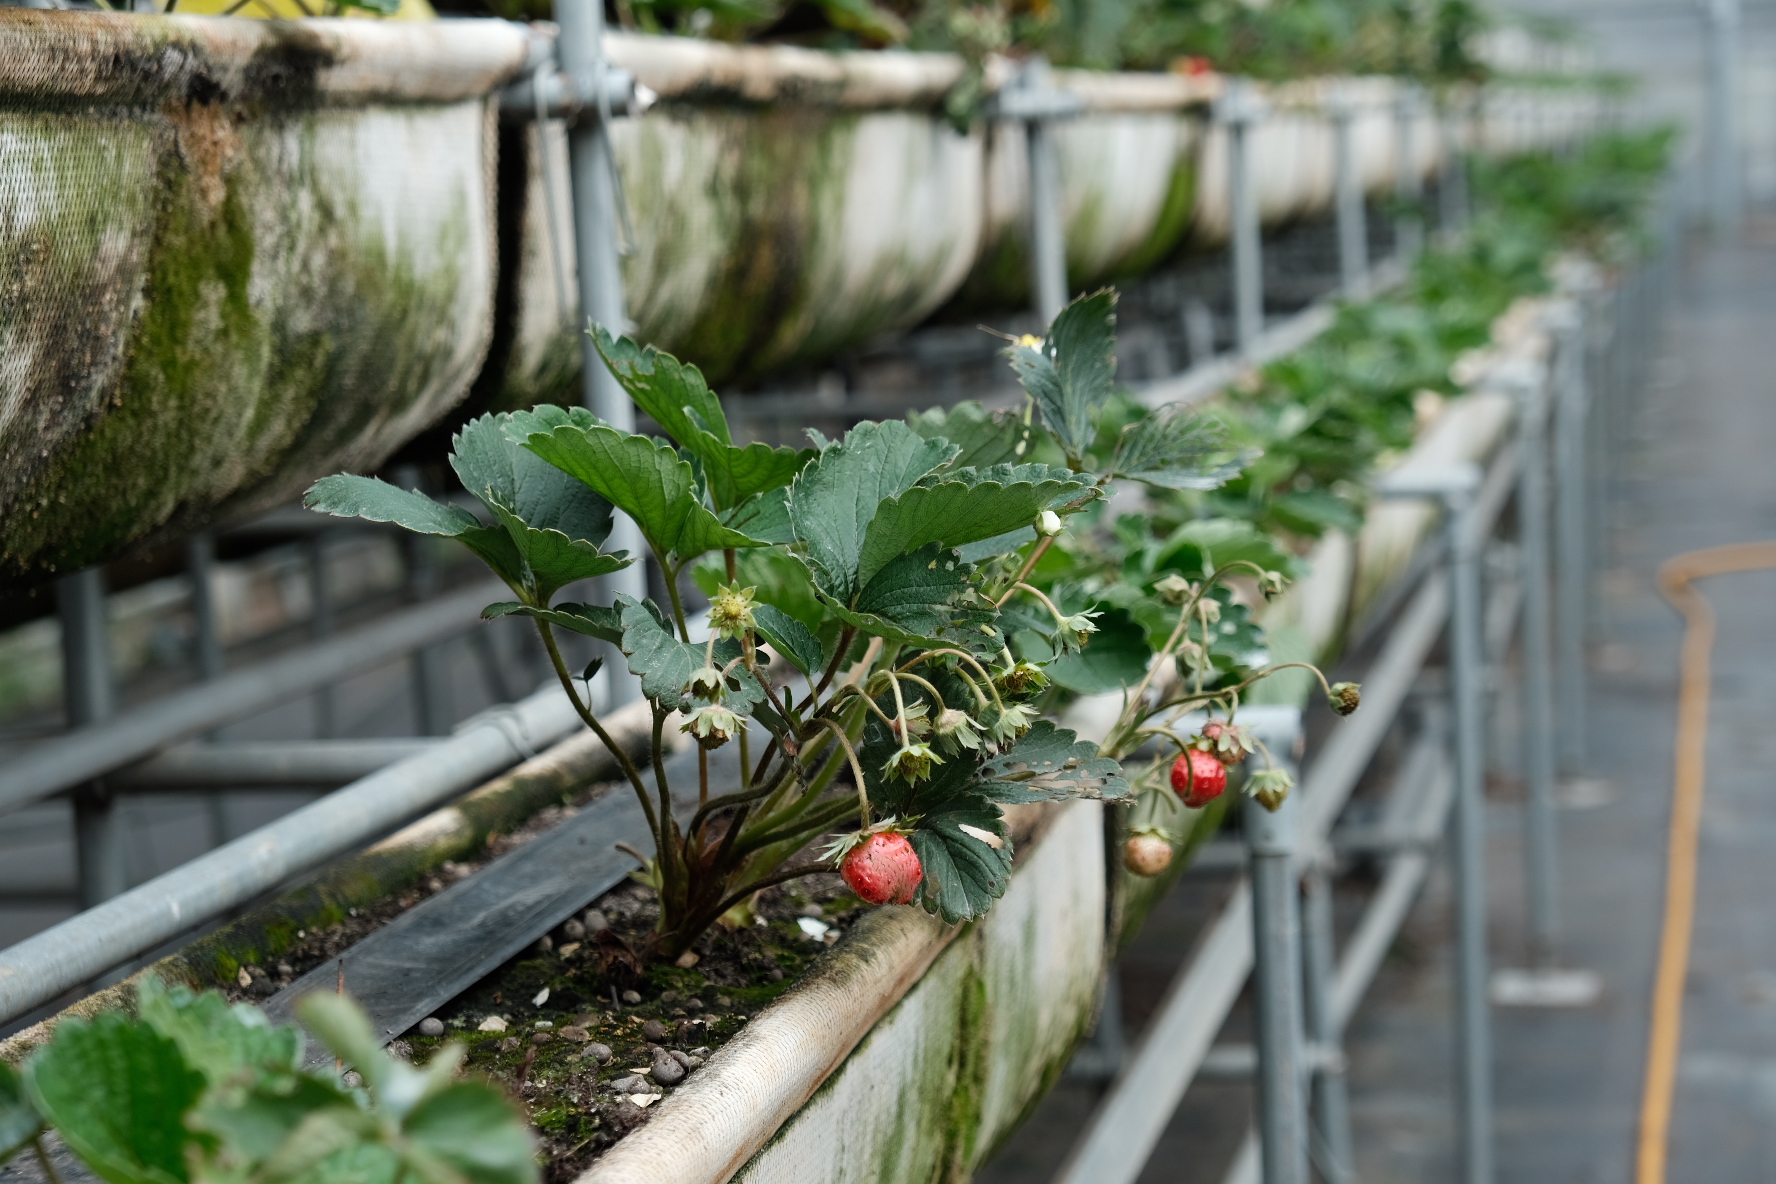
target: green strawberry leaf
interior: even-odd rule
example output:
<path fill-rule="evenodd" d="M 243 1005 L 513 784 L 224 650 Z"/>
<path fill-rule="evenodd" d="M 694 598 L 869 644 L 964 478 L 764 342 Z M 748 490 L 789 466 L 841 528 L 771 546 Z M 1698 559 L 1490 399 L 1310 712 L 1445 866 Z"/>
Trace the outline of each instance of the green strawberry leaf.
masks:
<path fill-rule="evenodd" d="M 787 487 L 778 487 L 753 496 L 734 509 L 720 516 L 724 525 L 762 542 L 773 544 L 788 544 L 794 540 L 789 516 Z"/>
<path fill-rule="evenodd" d="M 510 414 L 480 416 L 453 436 L 450 463 L 466 489 L 490 507 L 499 504 L 533 530 L 556 532 L 576 541 L 600 547 L 611 532 L 612 503 L 511 439 L 507 432 Z"/>
<path fill-rule="evenodd" d="M 927 474 L 956 455 L 957 447 L 944 440 L 924 440 L 903 422 L 857 424 L 839 443 L 830 445 L 794 479 L 789 497 L 789 513 L 795 539 L 805 548 L 805 555 L 824 593 L 841 601 L 849 601 L 863 582 L 856 577 L 866 533 L 882 501 L 904 493 Z"/>
<path fill-rule="evenodd" d="M 210 1092 L 192 1114 L 192 1125 L 219 1138 L 233 1153 L 251 1162 L 259 1163 L 273 1157 L 311 1113 L 332 1108 L 356 1108 L 352 1098 L 332 1083 L 302 1073 L 260 1079 L 241 1094 Z"/>
<path fill-rule="evenodd" d="M 682 564 L 709 550 L 765 544 L 724 526 L 700 501 L 694 469 L 671 445 L 647 437 L 622 433 L 601 423 L 581 408 L 564 411 L 544 404 L 533 411 L 514 413 L 506 431 L 536 454 L 583 483 L 634 518 L 646 538 L 661 555 L 676 555 Z"/>
<path fill-rule="evenodd" d="M 613 607 L 566 602 L 546 609 L 517 602 L 496 602 L 485 607 L 480 614 L 485 621 L 509 615 L 524 615 L 614 644 L 620 644 L 622 636 L 620 609 Z"/>
<path fill-rule="evenodd" d="M 468 1179 L 473 1184 L 535 1184 L 539 1177 L 534 1141 L 527 1126 L 510 1102 L 496 1090 L 478 1082 L 454 1082 L 425 1098 L 407 1117 L 402 1132 L 411 1145 L 410 1156 L 416 1151 Z"/>
<path fill-rule="evenodd" d="M 1111 476 L 1137 480 L 1156 486 L 1169 489 L 1214 490 L 1232 479 L 1262 454 L 1258 449 L 1230 450 L 1224 432 L 1213 422 L 1176 405 L 1156 411 L 1123 430 L 1111 468 Z"/>
<path fill-rule="evenodd" d="M 44 1127 L 44 1121 L 30 1101 L 20 1074 L 12 1065 L 0 1061 L 0 1162 L 6 1161 L 39 1135 Z"/>
<path fill-rule="evenodd" d="M 883 500 L 867 525 L 856 568 L 857 583 L 866 585 L 892 558 L 932 543 L 952 548 L 998 536 L 1033 523 L 1040 512 L 1086 488 L 1084 481 L 1062 470 L 1037 464 L 957 471 L 953 480 L 947 470 L 931 483 L 923 483 Z"/>
<path fill-rule="evenodd" d="M 988 412 L 977 401 L 965 401 L 947 409 L 935 408 L 908 415 L 907 422 L 914 432 L 926 439 L 944 439 L 958 447 L 961 451 L 951 463 L 956 466 L 985 466 L 1016 462 L 1029 451 L 1031 428 L 1016 411 L 1008 410 Z"/>
<path fill-rule="evenodd" d="M 917 899 L 929 911 L 951 924 L 985 914 L 1006 891 L 1011 873 L 1012 857 L 1009 841 L 996 849 L 978 835 L 960 829 L 965 826 L 1005 839 L 1005 823 L 997 806 L 982 798 L 964 798 L 948 809 L 929 813 L 922 817 L 910 838 L 924 870 Z"/>
<path fill-rule="evenodd" d="M 971 588 L 972 567 L 934 543 L 917 551 L 896 556 L 884 565 L 849 604 L 841 602 L 816 584 L 821 600 L 841 619 L 867 633 L 893 642 L 931 648 L 954 645 L 973 652 L 996 653 L 1003 643 L 993 610 L 958 603 Z"/>
<path fill-rule="evenodd" d="M 635 403 L 683 448 L 701 462 L 717 508 L 735 508 L 751 496 L 785 486 L 814 454 L 813 450 L 798 450 L 759 443 L 735 447 L 718 397 L 710 391 L 700 370 L 650 346 L 642 347 L 628 337 L 615 338 L 601 325 L 590 330 L 602 358 Z"/>
<path fill-rule="evenodd" d="M 1124 609 L 1109 609 L 1096 619 L 1097 632 L 1088 637 L 1083 650 L 1069 653 L 1044 666 L 1049 678 L 1059 685 L 1080 694 L 1097 694 L 1115 691 L 1139 682 L 1149 667 L 1153 652 L 1148 643 L 1146 629 Z M 1047 624 L 1052 629 L 1052 618 Z"/>
<path fill-rule="evenodd" d="M 884 777 L 882 769 L 897 747 L 887 728 L 871 717 L 859 755 L 865 774 L 869 797 L 878 814 L 917 820 L 911 839 L 924 871 L 917 898 L 926 909 L 951 924 L 985 913 L 1008 886 L 1013 857 L 1001 811 L 974 780 L 974 761 L 958 756 L 934 767 L 932 777 L 915 785 Z M 997 848 L 982 837 L 986 834 L 1002 841 Z M 960 829 L 964 826 L 972 827 L 978 834 Z"/>
<path fill-rule="evenodd" d="M 90 1021 L 70 1017 L 59 1022 L 52 1041 L 26 1062 L 23 1080 L 32 1103 L 83 1161 L 110 1184 L 182 1184 L 189 1179 L 185 1149 L 193 1137 L 183 1122 L 205 1089 L 205 1076 L 187 1063 L 176 1043 L 149 1026 L 113 1010 Z"/>
<path fill-rule="evenodd" d="M 136 993 L 138 1018 L 177 1045 L 186 1063 L 203 1074 L 212 1086 L 239 1078 L 243 1072 L 293 1072 L 300 1066 L 302 1039 L 299 1031 L 291 1027 L 273 1027 L 259 1010 L 249 1004 L 230 1005 L 218 991 L 195 993 L 183 985 L 168 988 L 152 975 L 142 978 Z"/>
<path fill-rule="evenodd" d="M 1039 720 L 1009 750 L 989 758 L 980 765 L 978 788 L 996 801 L 1064 800 L 1077 797 L 1118 801 L 1132 792 L 1117 760 L 1099 756 L 1096 745 L 1079 739 L 1071 730 L 1056 728 L 1050 721 Z"/>
<path fill-rule="evenodd" d="M 1037 345 L 1015 344 L 1006 351 L 1022 386 L 1034 401 L 1049 431 L 1054 435 L 1071 463 L 1081 462 L 1094 441 L 1096 413 L 1114 394 L 1116 292 L 1107 289 L 1076 299 L 1056 317 L 1046 337 Z"/>
<path fill-rule="evenodd" d="M 805 674 L 812 676 L 823 670 L 825 661 L 823 648 L 818 638 L 800 621 L 770 604 L 759 604 L 753 610 L 758 633 L 780 654 Z"/>
<path fill-rule="evenodd" d="M 640 678 L 643 694 L 666 709 L 681 710 L 694 701 L 685 693 L 692 675 L 705 665 L 708 652 L 707 644 L 679 640 L 670 622 L 651 601 L 638 601 L 622 595 L 618 600 L 623 626 L 621 648 L 628 660 L 629 669 Z M 728 676 L 729 693 L 722 704 L 742 716 L 749 714 L 752 707 L 766 699 L 763 689 L 744 667 L 736 667 Z M 741 653 L 739 641 L 718 640 L 713 648 L 714 665 L 720 670 Z"/>
<path fill-rule="evenodd" d="M 530 594 L 538 604 L 547 604 L 562 587 L 573 582 L 611 573 L 627 567 L 632 561 L 624 551 L 604 555 L 591 542 L 570 538 L 560 531 L 533 529 L 506 507 L 496 502 L 489 507 L 502 525 L 530 575 L 528 586 Z"/>
<path fill-rule="evenodd" d="M 305 493 L 304 503 L 309 509 L 336 516 L 361 518 L 369 521 L 393 523 L 416 533 L 456 537 L 481 525 L 473 515 L 461 507 L 439 502 L 416 491 L 405 491 L 379 479 L 350 474 L 338 474 L 317 480 Z"/>

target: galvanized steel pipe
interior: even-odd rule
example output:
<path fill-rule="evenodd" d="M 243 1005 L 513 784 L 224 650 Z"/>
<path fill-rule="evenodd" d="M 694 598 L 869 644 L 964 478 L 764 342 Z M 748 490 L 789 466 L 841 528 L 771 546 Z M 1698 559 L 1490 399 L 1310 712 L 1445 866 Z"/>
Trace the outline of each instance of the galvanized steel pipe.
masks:
<path fill-rule="evenodd" d="M 418 647 L 473 627 L 483 606 L 510 594 L 502 583 L 487 581 L 411 608 L 291 654 L 230 673 L 117 714 L 105 722 L 82 726 L 16 753 L 0 771 L 0 811 L 15 808 L 72 787 L 149 756 L 167 746 L 229 722 L 252 715 L 404 655 Z"/>
<path fill-rule="evenodd" d="M 552 683 L 521 702 L 479 717 L 433 750 L 406 759 L 0 952 L 0 1019 L 11 1020 L 131 958 L 376 838 L 416 815 L 486 780 L 581 726 L 562 690 Z"/>

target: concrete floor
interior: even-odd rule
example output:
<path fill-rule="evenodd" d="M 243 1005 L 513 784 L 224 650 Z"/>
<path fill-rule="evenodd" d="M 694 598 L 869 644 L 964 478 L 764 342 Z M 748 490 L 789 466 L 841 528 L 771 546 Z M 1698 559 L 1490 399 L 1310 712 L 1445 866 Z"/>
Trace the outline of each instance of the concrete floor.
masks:
<path fill-rule="evenodd" d="M 1592 652 L 1589 779 L 1569 786 L 1561 805 L 1565 965 L 1598 971 L 1605 989 L 1593 1007 L 1564 1010 L 1495 1009 L 1498 1180 L 1560 1183 L 1620 1182 L 1631 1177 L 1652 970 L 1661 908 L 1675 718 L 1680 622 L 1654 590 L 1657 565 L 1683 550 L 1776 536 L 1776 339 L 1776 221 L 1753 221 L 1737 245 L 1693 244 L 1686 255 L 1647 375 L 1630 411 L 1614 484 L 1607 564 L 1599 574 L 1599 643 Z M 1771 909 L 1776 822 L 1771 769 L 1776 766 L 1776 572 L 1719 578 L 1703 587 L 1719 610 L 1697 927 L 1689 983 L 1669 1178 L 1675 1181 L 1750 1181 L 1776 1178 L 1776 910 Z M 1349 1034 L 1359 1178 L 1367 1184 L 1455 1179 L 1446 883 L 1438 875 L 1429 885 Z M 1250 1115 L 1250 1091 L 1239 1084 L 1200 1082 L 1192 1086 L 1141 1181 L 1219 1181 Z M 1135 1033 L 1209 908 L 1215 881 L 1193 876 L 1166 901 L 1123 965 L 1121 980 Z M 1098 1086 L 1066 1081 L 976 1179 L 984 1184 L 1034 1184 L 1048 1179 L 1096 1102 Z M 1519 805 L 1510 780 L 1498 778 L 1489 808 L 1492 956 L 1499 967 L 1526 960 Z"/>

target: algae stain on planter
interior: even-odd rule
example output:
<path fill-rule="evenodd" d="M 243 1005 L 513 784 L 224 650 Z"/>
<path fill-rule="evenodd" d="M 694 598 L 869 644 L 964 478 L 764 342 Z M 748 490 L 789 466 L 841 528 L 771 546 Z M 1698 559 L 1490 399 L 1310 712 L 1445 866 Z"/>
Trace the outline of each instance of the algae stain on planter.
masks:
<path fill-rule="evenodd" d="M 403 186 L 365 166 L 366 141 L 439 118 L 440 113 L 319 112 L 255 120 L 224 105 L 192 103 L 163 111 L 169 135 L 158 155 L 144 261 L 119 373 L 85 376 L 96 406 L 63 423 L 26 490 L 34 514 L 8 513 L 0 530 L 0 577 L 37 577 L 107 558 L 156 533 L 289 497 L 328 466 L 373 463 L 465 392 L 486 340 L 463 305 L 481 303 L 472 269 L 481 239 L 464 185 L 447 185 L 411 235 L 404 226 L 390 233 L 390 196 L 375 189 Z M 480 103 L 460 104 L 455 122 L 477 132 L 484 120 Z"/>

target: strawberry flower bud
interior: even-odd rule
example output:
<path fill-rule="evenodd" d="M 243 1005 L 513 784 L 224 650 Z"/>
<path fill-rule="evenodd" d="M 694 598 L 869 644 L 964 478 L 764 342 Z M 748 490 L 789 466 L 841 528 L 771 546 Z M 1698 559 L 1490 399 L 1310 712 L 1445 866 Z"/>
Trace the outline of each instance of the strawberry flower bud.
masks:
<path fill-rule="evenodd" d="M 927 743 L 920 742 L 906 744 L 895 752 L 885 764 L 884 771 L 887 776 L 896 777 L 909 783 L 915 783 L 928 779 L 934 765 L 943 763 Z"/>
<path fill-rule="evenodd" d="M 1102 615 L 1097 612 L 1087 612 L 1069 617 L 1058 626 L 1056 640 L 1062 654 L 1083 649 L 1090 634 L 1096 633 L 1097 628 L 1092 619 Z"/>
<path fill-rule="evenodd" d="M 710 605 L 709 614 L 710 625 L 723 639 L 736 639 L 746 633 L 755 629 L 754 610 L 756 603 L 754 599 L 755 587 L 740 589 L 726 585 L 719 587 Z"/>
<path fill-rule="evenodd" d="M 725 743 L 740 731 L 742 725 L 738 716 L 732 711 L 717 704 L 707 704 L 694 709 L 681 726 L 681 730 L 692 735 L 704 748 L 715 748 Z"/>
<path fill-rule="evenodd" d="M 1361 701 L 1360 686 L 1352 682 L 1340 682 L 1330 686 L 1329 705 L 1338 716 L 1348 716 L 1358 709 Z"/>
<path fill-rule="evenodd" d="M 718 702 L 725 696 L 726 688 L 721 673 L 716 667 L 706 665 L 693 672 L 687 685 L 689 692 L 696 696 Z"/>
<path fill-rule="evenodd" d="M 1194 584 L 1173 572 L 1155 582 L 1153 589 L 1155 594 L 1165 603 L 1172 606 L 1183 606 L 1195 592 Z"/>
<path fill-rule="evenodd" d="M 1286 582 L 1285 578 L 1280 572 L 1273 570 L 1266 570 L 1259 580 L 1260 591 L 1268 598 L 1281 592 L 1285 586 Z"/>
<path fill-rule="evenodd" d="M 1020 736 L 1032 726 L 1036 718 L 1036 711 L 1027 705 L 1019 704 L 1006 704 L 989 728 L 989 734 L 996 743 L 1002 744 Z"/>
<path fill-rule="evenodd" d="M 947 751 L 954 752 L 960 749 L 979 750 L 981 743 L 980 725 L 960 709 L 949 708 L 940 713 L 935 724 L 936 735 L 944 742 Z"/>
<path fill-rule="evenodd" d="M 1044 510 L 1039 514 L 1035 523 L 1035 530 L 1040 537 L 1053 537 L 1061 533 L 1063 526 L 1062 520 L 1058 514 L 1051 510 Z"/>
<path fill-rule="evenodd" d="M 1018 661 L 1010 668 L 998 673 L 997 680 L 1000 690 L 1013 695 L 1022 695 L 1041 689 L 1047 685 L 1048 679 L 1044 671 L 1039 667 L 1027 661 Z"/>

